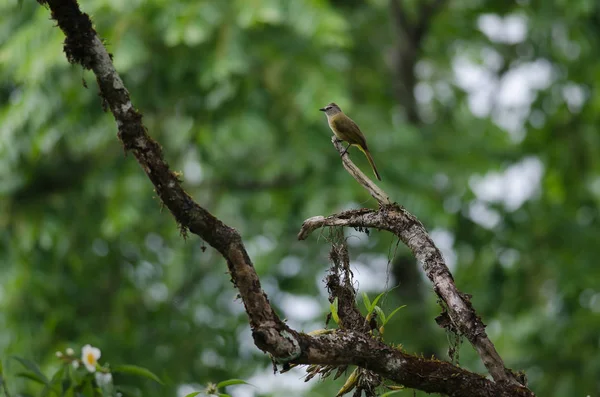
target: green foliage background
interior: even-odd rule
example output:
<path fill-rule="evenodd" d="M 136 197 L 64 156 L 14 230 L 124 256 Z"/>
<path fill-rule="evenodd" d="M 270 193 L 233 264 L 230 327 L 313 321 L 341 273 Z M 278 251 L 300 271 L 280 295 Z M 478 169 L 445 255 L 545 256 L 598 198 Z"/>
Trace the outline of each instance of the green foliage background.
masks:
<path fill-rule="evenodd" d="M 322 327 L 328 307 L 321 279 L 327 266 L 327 239 L 295 240 L 303 219 L 352 207 L 376 205 L 342 168 L 323 115 L 316 109 L 334 100 L 363 127 L 383 179 L 381 187 L 422 221 L 442 243 L 460 289 L 473 295 L 472 301 L 488 327 L 490 337 L 509 367 L 526 371 L 533 391 L 544 396 L 593 395 L 600 393 L 600 277 L 599 162 L 600 5 L 594 1 L 534 1 L 448 0 L 430 19 L 415 55 L 416 98 L 398 93 L 407 82 L 395 73 L 397 51 L 407 48 L 406 37 L 399 35 L 387 0 L 255 0 L 147 1 L 83 0 L 80 7 L 91 16 L 152 136 L 162 144 L 171 167 L 182 171 L 186 189 L 200 204 L 241 232 L 273 304 L 292 325 L 308 330 Z M 62 48 L 63 35 L 50 19 L 50 11 L 28 0 L 0 2 L 0 125 L 0 351 L 3 358 L 16 353 L 54 368 L 53 351 L 89 343 L 102 349 L 102 362 L 138 364 L 160 375 L 168 386 L 139 382 L 145 396 L 173 395 L 180 385 L 249 377 L 270 371 L 269 359 L 253 346 L 243 308 L 229 280 L 223 259 L 193 236 L 184 242 L 171 216 L 162 210 L 149 182 L 132 157 L 123 155 L 111 114 L 103 112 L 93 75 L 67 63 Z M 408 304 L 385 329 L 390 342 L 402 343 L 407 351 L 447 358 L 448 338 L 432 321 L 438 311 L 432 291 L 409 253 L 387 234 L 373 230 L 369 236 L 351 230 L 352 258 L 367 278 L 362 284 L 372 295 L 400 283 L 386 298 L 386 309 Z M 527 90 L 528 102 L 502 108 L 497 86 L 489 91 L 493 110 L 481 115 L 471 111 L 485 99 L 475 95 L 484 86 L 465 87 L 455 78 L 461 69 L 501 83 L 528 67 L 550 70 L 548 82 L 533 88 L 516 85 L 513 90 Z M 541 179 L 515 189 L 533 193 L 517 204 L 476 194 L 478 177 L 508 175 L 503 181 L 509 185 L 522 170 L 523 161 L 540 165 Z M 483 33 L 482 20 L 502 21 L 505 16 L 525 19 L 526 32 L 519 40 L 499 40 Z M 295 394 L 284 385 L 274 389 L 269 375 L 249 391 L 262 395 Z M 485 372 L 467 342 L 460 349 L 460 366 Z M 340 382 L 312 382 L 311 395 L 332 395 Z M 419 0 L 401 1 L 410 22 L 418 19 Z M 368 172 L 367 163 L 359 152 L 351 150 L 352 159 Z M 512 133 L 502 119 L 519 120 Z M 515 191 L 496 183 L 499 193 Z M 416 118 L 405 110 L 417 104 Z"/>

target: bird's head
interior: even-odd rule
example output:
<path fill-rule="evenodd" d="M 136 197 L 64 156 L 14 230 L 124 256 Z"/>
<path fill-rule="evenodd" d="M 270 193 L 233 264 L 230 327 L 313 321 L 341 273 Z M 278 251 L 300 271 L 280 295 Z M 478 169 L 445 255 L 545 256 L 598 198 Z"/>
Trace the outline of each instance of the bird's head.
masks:
<path fill-rule="evenodd" d="M 337 114 L 342 112 L 339 106 L 333 102 L 318 110 L 325 112 L 325 114 L 329 117 Z"/>

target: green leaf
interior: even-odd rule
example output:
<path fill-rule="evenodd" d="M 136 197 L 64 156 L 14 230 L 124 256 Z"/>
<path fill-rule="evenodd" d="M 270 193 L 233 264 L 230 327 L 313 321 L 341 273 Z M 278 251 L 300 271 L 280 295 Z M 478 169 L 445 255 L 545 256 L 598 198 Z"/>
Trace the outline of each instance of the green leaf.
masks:
<path fill-rule="evenodd" d="M 371 305 L 372 309 L 376 306 L 379 301 L 384 294 L 388 292 L 386 291 L 378 295 L 372 303 Z"/>
<path fill-rule="evenodd" d="M 386 317 L 384 311 L 378 306 L 374 306 L 374 310 L 376 311 L 382 322 L 382 324 L 386 322 Z"/>
<path fill-rule="evenodd" d="M 62 396 L 63 395 L 65 395 L 70 390 L 72 390 L 72 387 L 73 383 L 72 383 L 70 378 L 66 377 L 68 378 L 63 379 L 61 383 Z"/>
<path fill-rule="evenodd" d="M 21 377 L 29 379 L 37 382 L 43 385 L 47 385 L 47 381 L 39 377 L 36 373 L 29 371 L 22 371 L 24 372 L 19 372 L 15 375 L 18 377 Z"/>
<path fill-rule="evenodd" d="M 408 305 L 403 305 L 397 308 L 388 315 L 387 318 L 383 324 L 384 325 L 391 320 L 392 317 L 401 309 L 407 306 Z"/>
<path fill-rule="evenodd" d="M 388 293 L 398 287 L 399 286 L 395 286 L 383 292 L 378 295 L 373 302 L 370 301 L 366 293 L 362 292 L 363 299 L 363 303 L 364 303 L 367 310 L 367 315 L 371 313 L 374 309 L 374 308 L 378 303 L 381 298 L 387 293 Z"/>
<path fill-rule="evenodd" d="M 231 397 L 231 395 L 223 393 L 219 393 L 218 396 L 221 397 Z"/>
<path fill-rule="evenodd" d="M 61 380 L 61 385 L 62 395 L 63 395 L 70 389 L 73 384 L 72 378 L 72 374 L 71 373 L 73 369 L 71 365 L 72 364 L 67 364 L 63 367 L 64 369 L 63 377 Z"/>
<path fill-rule="evenodd" d="M 55 384 L 59 382 L 65 375 L 67 365 L 62 365 L 53 376 L 51 382 L 51 383 Z"/>
<path fill-rule="evenodd" d="M 87 378 L 87 381 L 86 381 L 82 391 L 83 396 L 89 397 L 93 397 L 95 396 L 94 391 L 91 380 L 90 378 Z"/>
<path fill-rule="evenodd" d="M 35 362 L 19 357 L 16 356 L 12 356 L 12 358 L 18 361 L 26 368 L 30 371 L 36 374 L 39 379 L 43 380 L 44 385 L 49 383 L 49 381 L 47 378 L 42 372 L 39 367 Z"/>
<path fill-rule="evenodd" d="M 52 392 L 57 395 L 60 395 L 59 391 L 53 388 L 52 385 L 49 384 L 45 386 L 41 394 L 42 397 L 46 397 L 50 395 Z"/>
<path fill-rule="evenodd" d="M 112 369 L 113 374 L 118 372 L 122 373 L 126 373 L 140 376 L 148 378 L 153 380 L 162 385 L 164 385 L 160 378 L 149 370 L 145 368 L 133 365 L 121 365 Z"/>
<path fill-rule="evenodd" d="M 230 379 L 221 382 L 217 384 L 217 388 L 220 388 L 229 386 L 234 385 L 245 384 L 249 385 L 250 384 L 245 381 L 240 379 Z"/>
<path fill-rule="evenodd" d="M 81 371 L 79 371 L 70 365 L 68 368 L 66 376 L 70 381 L 73 387 L 82 385 L 84 380 L 84 376 Z"/>
<path fill-rule="evenodd" d="M 367 315 L 368 314 L 370 313 L 372 309 L 370 300 L 368 296 L 365 292 L 362 293 L 363 301 L 363 302 L 367 311 Z"/>
<path fill-rule="evenodd" d="M 46 396 L 50 395 L 51 391 L 58 395 L 60 395 L 59 389 L 56 386 L 60 384 L 65 372 L 66 365 L 64 365 L 60 367 L 60 368 L 53 376 L 49 384 L 48 383 L 42 392 L 42 397 L 46 397 Z"/>
<path fill-rule="evenodd" d="M 200 394 L 202 392 L 197 391 L 195 392 L 193 392 L 186 395 L 185 397 L 194 397 Z"/>
<path fill-rule="evenodd" d="M 340 320 L 338 314 L 338 299 L 337 296 L 334 300 L 334 302 L 330 304 L 330 308 L 332 315 L 333 320 L 337 323 L 335 324 L 339 324 Z"/>
<path fill-rule="evenodd" d="M 405 391 L 403 390 L 395 390 L 384 393 L 378 397 L 386 397 Z"/>

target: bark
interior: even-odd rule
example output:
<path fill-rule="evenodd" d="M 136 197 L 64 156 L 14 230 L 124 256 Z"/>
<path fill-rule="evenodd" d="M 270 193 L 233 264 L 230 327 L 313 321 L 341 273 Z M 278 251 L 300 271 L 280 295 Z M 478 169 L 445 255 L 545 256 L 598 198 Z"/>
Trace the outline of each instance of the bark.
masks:
<path fill-rule="evenodd" d="M 505 382 L 513 384 L 520 384 L 516 376 L 512 371 L 505 367 L 503 361 L 485 332 L 485 326 L 476 313 L 470 302 L 470 296 L 458 291 L 451 274 L 445 263 L 439 250 L 435 245 L 422 224 L 410 213 L 396 204 L 381 207 L 378 211 L 363 209 L 347 211 L 327 217 L 318 216 L 307 219 L 304 223 L 298 235 L 299 240 L 305 240 L 312 231 L 326 226 L 373 228 L 390 231 L 396 235 L 410 248 L 433 285 L 434 290 L 444 303 L 444 311 L 438 319 L 438 323 L 446 328 L 465 336 L 472 344 L 495 381 Z"/>

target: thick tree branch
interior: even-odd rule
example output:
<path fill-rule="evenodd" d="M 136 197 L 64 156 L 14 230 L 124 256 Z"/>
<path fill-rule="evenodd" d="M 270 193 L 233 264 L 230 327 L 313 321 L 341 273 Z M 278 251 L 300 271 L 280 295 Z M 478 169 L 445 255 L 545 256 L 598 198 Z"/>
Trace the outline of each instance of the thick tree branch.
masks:
<path fill-rule="evenodd" d="M 523 387 L 519 386 L 496 383 L 480 375 L 472 373 L 446 362 L 433 359 L 427 359 L 409 355 L 355 331 L 341 331 L 333 333 L 312 337 L 300 334 L 300 345 L 308 347 L 295 362 L 302 363 L 314 363 L 340 366 L 348 363 L 348 358 L 353 363 L 377 373 L 384 377 L 404 386 L 432 393 L 439 393 L 451 396 L 513 396 L 533 396 L 532 392 Z"/>
<path fill-rule="evenodd" d="M 513 372 L 505 367 L 503 361 L 485 332 L 485 326 L 472 307 L 469 296 L 460 292 L 457 288 L 440 252 L 423 226 L 416 217 L 404 209 L 394 204 L 375 211 L 364 209 L 347 211 L 327 217 L 318 216 L 307 219 L 303 224 L 298 236 L 300 240 L 306 239 L 311 232 L 318 228 L 330 226 L 367 227 L 387 230 L 398 236 L 411 250 L 422 266 L 426 274 L 433 284 L 434 290 L 446 305 L 448 312 L 440 318 L 439 322 L 444 326 L 465 335 L 476 350 L 495 381 L 516 384 L 520 384 Z"/>
<path fill-rule="evenodd" d="M 102 99 L 109 107 L 117 123 L 119 136 L 125 149 L 132 153 L 153 184 L 156 192 L 164 204 L 172 213 L 184 232 L 188 230 L 198 235 L 221 253 L 226 260 L 234 285 L 239 289 L 253 329 L 258 329 L 266 325 L 274 330 L 281 331 L 288 329 L 272 310 L 266 295 L 261 288 L 259 280 L 239 235 L 236 230 L 226 225 L 196 203 L 192 199 L 184 190 L 176 174 L 172 172 L 163 157 L 160 145 L 149 136 L 142 122 L 142 115 L 134 109 L 128 92 L 113 65 L 111 57 L 98 37 L 87 14 L 82 14 L 75 0 L 50 0 L 46 2 L 50 7 L 52 15 L 65 35 L 64 50 L 68 60 L 93 71 L 96 77 Z M 275 345 L 269 351 L 277 357 L 285 357 L 297 354 L 297 342 L 280 337 Z M 259 340 L 258 346 L 266 350 Z"/>
<path fill-rule="evenodd" d="M 289 328 L 275 313 L 261 287 L 259 279 L 237 231 L 226 225 L 192 200 L 190 196 L 184 191 L 176 174 L 172 172 L 163 157 L 160 145 L 149 136 L 142 122 L 142 115 L 133 107 L 127 90 L 113 66 L 111 58 L 93 28 L 88 15 L 81 13 L 76 0 L 47 0 L 40 3 L 48 5 L 57 24 L 65 34 L 64 50 L 69 61 L 92 70 L 96 76 L 102 99 L 114 116 L 118 129 L 118 135 L 126 151 L 131 152 L 147 175 L 164 205 L 171 211 L 184 233 L 188 230 L 199 236 L 221 253 L 227 262 L 232 281 L 238 289 L 248 315 L 255 344 L 262 350 L 271 353 L 277 361 L 304 364 L 320 364 L 341 366 L 351 364 L 358 365 L 391 380 L 412 388 L 455 396 L 532 396 L 531 392 L 520 386 L 495 383 L 479 375 L 471 373 L 449 363 L 409 355 L 391 347 L 374 338 L 355 331 L 346 330 L 315 336 L 299 333 Z M 423 261 L 430 267 L 435 267 L 435 253 L 430 248 Z M 455 302 L 449 302 L 449 307 L 455 307 Z M 413 244 L 419 243 L 416 238 L 411 240 Z"/>

